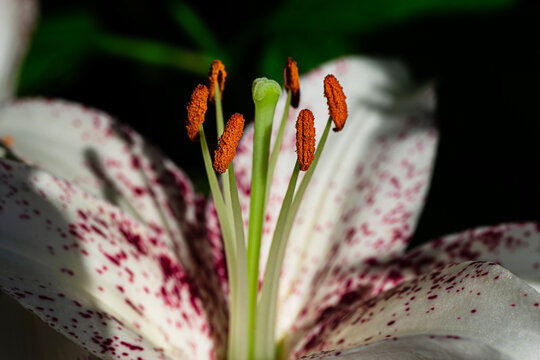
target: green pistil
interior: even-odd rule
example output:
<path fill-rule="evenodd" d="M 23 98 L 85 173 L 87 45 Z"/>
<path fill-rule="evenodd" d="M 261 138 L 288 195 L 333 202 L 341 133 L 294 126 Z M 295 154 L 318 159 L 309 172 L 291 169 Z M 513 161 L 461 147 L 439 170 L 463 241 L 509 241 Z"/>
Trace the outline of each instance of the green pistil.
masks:
<path fill-rule="evenodd" d="M 276 225 L 266 268 L 258 310 L 256 348 L 256 359 L 276 359 L 276 353 L 275 332 L 279 284 L 279 280 L 287 242 L 302 199 L 316 167 L 326 142 L 332 122 L 331 118 L 329 118 L 326 125 L 314 155 L 314 159 L 309 169 L 305 174 L 295 194 L 295 189 L 299 172 L 299 166 L 296 162 Z"/>
<path fill-rule="evenodd" d="M 248 234 L 248 247 L 247 251 L 248 259 L 248 312 L 249 316 L 248 327 L 248 355 L 252 360 L 254 352 L 254 337 L 256 325 L 256 312 L 258 289 L 258 275 L 260 248 L 265 211 L 266 183 L 268 170 L 269 152 L 273 118 L 275 109 L 281 90 L 277 82 L 264 78 L 254 80 L 252 91 L 255 108 L 253 152 L 252 174 L 250 200 L 250 212 Z"/>

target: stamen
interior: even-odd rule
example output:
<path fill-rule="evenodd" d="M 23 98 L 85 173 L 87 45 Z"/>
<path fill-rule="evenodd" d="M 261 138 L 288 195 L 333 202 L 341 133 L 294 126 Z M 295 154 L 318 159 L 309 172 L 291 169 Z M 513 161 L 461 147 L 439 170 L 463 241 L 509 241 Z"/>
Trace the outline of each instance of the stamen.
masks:
<path fill-rule="evenodd" d="M 1 142 L 4 146 L 9 148 L 13 146 L 15 142 L 13 137 L 9 135 L 5 135 L 5 136 L 0 137 L 0 144 Z"/>
<path fill-rule="evenodd" d="M 186 126 L 188 137 L 194 142 L 198 140 L 199 136 L 199 128 L 203 123 L 205 118 L 205 114 L 207 110 L 207 102 L 209 94 L 209 90 L 206 86 L 199 84 L 195 89 L 192 94 L 191 99 L 187 107 L 187 113 Z"/>
<path fill-rule="evenodd" d="M 312 112 L 308 109 L 304 109 L 299 113 L 296 125 L 297 134 L 296 138 L 297 156 L 300 170 L 304 171 L 308 170 L 314 158 L 315 148 L 315 136 L 314 117 Z"/>
<path fill-rule="evenodd" d="M 232 115 L 227 123 L 223 134 L 219 139 L 219 144 L 216 150 L 215 149 L 213 166 L 216 171 L 223 174 L 228 168 L 235 156 L 238 143 L 243 133 L 244 123 L 245 123 L 244 118 L 241 114 L 237 113 Z"/>
<path fill-rule="evenodd" d="M 297 108 L 299 104 L 300 96 L 300 90 L 298 69 L 296 61 L 295 62 L 290 56 L 287 61 L 286 65 L 284 69 L 284 75 L 285 87 L 287 90 L 291 90 L 292 97 L 291 102 L 291 106 Z"/>
<path fill-rule="evenodd" d="M 342 130 L 348 115 L 347 109 L 346 98 L 345 94 L 343 93 L 343 89 L 334 75 L 330 74 L 325 77 L 324 82 L 324 94 L 327 99 L 328 106 L 330 115 L 332 117 L 335 127 L 333 130 L 337 132 L 338 131 Z"/>
<path fill-rule="evenodd" d="M 215 91 L 218 84 L 221 93 L 224 91 L 225 79 L 227 75 L 224 64 L 219 60 L 214 60 L 211 65 L 209 70 L 208 87 L 210 91 L 209 97 L 210 101 L 214 102 Z"/>

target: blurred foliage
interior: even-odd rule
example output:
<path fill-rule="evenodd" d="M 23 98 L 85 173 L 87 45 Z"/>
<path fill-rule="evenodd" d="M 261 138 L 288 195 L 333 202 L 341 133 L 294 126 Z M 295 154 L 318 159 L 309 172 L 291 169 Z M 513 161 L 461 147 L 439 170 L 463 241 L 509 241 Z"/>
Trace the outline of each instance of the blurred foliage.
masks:
<path fill-rule="evenodd" d="M 84 12 L 73 12 L 66 15 L 57 15 L 45 18 L 40 22 L 35 33 L 20 76 L 19 85 L 21 91 L 37 89 L 59 81 L 66 81 L 74 76 L 93 51 L 93 42 L 98 32 L 97 26 L 91 14 Z"/>
<path fill-rule="evenodd" d="M 514 4 L 513 0 L 381 0 L 374 1 L 324 0 L 293 0 L 286 3 L 276 11 L 265 27 L 268 34 L 268 46 L 264 51 L 262 69 L 268 73 L 277 74 L 275 71 L 287 56 L 291 55 L 299 59 L 304 67 L 311 68 L 324 61 L 348 53 L 356 51 L 358 47 L 359 36 L 396 24 L 425 16 L 429 17 L 444 14 L 452 14 L 499 9 Z"/>
<path fill-rule="evenodd" d="M 44 13 L 38 27 L 20 79 L 21 92 L 29 92 L 55 83 L 72 80 L 89 57 L 100 53 L 127 58 L 152 65 L 172 67 L 182 71 L 203 74 L 207 71 L 207 64 L 214 58 L 222 58 L 230 71 L 236 70 L 242 62 L 256 60 L 259 72 L 267 76 L 280 79 L 284 59 L 292 55 L 306 71 L 321 63 L 335 57 L 356 51 L 358 36 L 393 24 L 428 15 L 492 10 L 513 5 L 514 0 L 397 0 L 361 1 L 339 0 L 293 0 L 276 4 L 265 13 L 259 12 L 253 17 L 247 16 L 241 21 L 231 21 L 232 32 L 227 28 L 228 38 L 220 39 L 215 36 L 214 30 L 207 25 L 215 20 L 201 15 L 207 14 L 206 9 L 177 0 L 172 0 L 158 5 L 148 2 L 147 5 L 161 10 L 162 22 L 174 22 L 178 27 L 178 35 L 186 38 L 185 44 L 167 44 L 164 39 L 129 35 L 111 31 L 100 19 L 100 13 L 82 1 L 78 9 L 66 11 L 56 11 L 51 15 Z M 50 1 L 43 3 L 44 10 Z"/>

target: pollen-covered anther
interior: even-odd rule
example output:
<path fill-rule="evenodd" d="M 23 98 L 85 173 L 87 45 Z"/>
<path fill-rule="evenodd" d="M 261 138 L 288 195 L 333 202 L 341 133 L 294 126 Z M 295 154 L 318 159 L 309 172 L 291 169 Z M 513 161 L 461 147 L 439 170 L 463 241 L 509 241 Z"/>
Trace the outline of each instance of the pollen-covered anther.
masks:
<path fill-rule="evenodd" d="M 15 142 L 14 138 L 12 136 L 8 135 L 5 135 L 0 137 L 0 143 L 4 146 L 9 148 L 13 146 Z"/>
<path fill-rule="evenodd" d="M 224 90 L 225 80 L 227 75 L 224 64 L 219 60 L 214 60 L 211 65 L 209 70 L 208 79 L 208 87 L 210 92 L 209 97 L 210 101 L 214 102 L 216 86 L 219 86 L 220 92 L 222 94 Z"/>
<path fill-rule="evenodd" d="M 216 171 L 220 173 L 224 173 L 228 169 L 229 165 L 233 160 L 236 153 L 236 149 L 242 136 L 245 122 L 243 115 L 238 113 L 236 113 L 231 116 L 226 125 L 223 133 L 219 140 L 218 146 L 214 153 L 214 159 L 213 166 Z"/>
<path fill-rule="evenodd" d="M 291 91 L 291 104 L 294 108 L 298 108 L 300 97 L 300 90 L 298 69 L 296 61 L 295 62 L 290 56 L 287 61 L 286 65 L 284 69 L 284 76 L 285 88 Z"/>
<path fill-rule="evenodd" d="M 193 92 L 189 104 L 188 102 L 187 110 L 186 127 L 188 136 L 192 141 L 196 141 L 198 138 L 199 127 L 202 125 L 205 119 L 205 114 L 207 110 L 207 106 L 209 91 L 207 87 L 203 85 L 199 84 Z"/>
<path fill-rule="evenodd" d="M 341 86 L 335 76 L 330 74 L 325 77 L 324 82 L 324 94 L 327 99 L 328 109 L 329 107 L 329 113 L 334 123 L 335 127 L 333 130 L 337 132 L 338 131 L 342 130 L 348 116 L 348 113 L 346 101 L 345 102 L 346 97 Z"/>
<path fill-rule="evenodd" d="M 307 171 L 314 159 L 315 147 L 315 137 L 314 114 L 308 109 L 304 109 L 300 111 L 296 124 L 296 137 L 297 157 L 300 169 L 303 171 Z"/>

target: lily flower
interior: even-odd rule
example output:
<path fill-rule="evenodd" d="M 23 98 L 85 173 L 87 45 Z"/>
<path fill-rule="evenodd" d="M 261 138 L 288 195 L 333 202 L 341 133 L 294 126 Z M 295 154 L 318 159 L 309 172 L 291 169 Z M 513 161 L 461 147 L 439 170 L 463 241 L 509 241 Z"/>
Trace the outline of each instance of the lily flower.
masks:
<path fill-rule="evenodd" d="M 104 359 L 200 359 L 231 358 L 231 346 L 241 358 L 372 359 L 417 358 L 458 359 L 536 359 L 540 349 L 540 325 L 539 262 L 540 231 L 536 224 L 511 224 L 474 230 L 438 239 L 406 255 L 405 249 L 416 224 L 428 188 L 438 134 L 433 122 L 434 89 L 415 87 L 400 63 L 348 57 L 322 65 L 299 79 L 301 98 L 293 88 L 278 98 L 279 84 L 259 78 L 254 85 L 255 122 L 245 130 L 234 157 L 234 166 L 214 166 L 224 171 L 221 184 L 216 187 L 213 170 L 207 168 L 215 202 L 207 202 L 196 192 L 186 175 L 136 132 L 102 112 L 62 100 L 29 99 L 11 101 L 0 107 L 0 135 L 12 139 L 6 149 L 16 161 L 0 158 L 0 283 L 2 289 L 52 328 L 94 356 Z M 341 112 L 328 114 L 329 93 L 322 91 L 329 73 L 335 76 L 347 97 L 348 122 L 334 124 L 340 133 L 328 133 L 329 125 Z M 220 157 L 230 159 L 230 144 L 239 134 L 231 131 L 244 121 L 237 114 L 220 130 Z M 253 208 L 263 204 L 256 263 L 250 261 Z M 221 70 L 213 101 L 219 119 L 225 72 Z M 261 141 L 267 142 L 264 168 L 254 156 Z M 202 123 L 196 123 L 205 161 L 209 158 Z M 204 116 L 206 103 L 195 96 L 189 106 Z M 267 279 L 277 279 L 275 298 L 265 296 Z M 250 354 L 249 346 L 260 344 L 271 356 Z M 312 121 L 322 153 L 312 152 Z M 283 231 L 281 248 L 273 251 L 277 230 Z M 280 157 L 275 163 L 269 150 L 274 144 Z M 280 221 L 282 213 L 291 212 L 291 223 Z M 298 203 L 289 198 L 303 189 Z M 255 309 L 250 307 L 254 289 Z M 330 93 L 342 91 L 331 86 Z M 292 125 L 300 117 L 296 130 Z"/>

